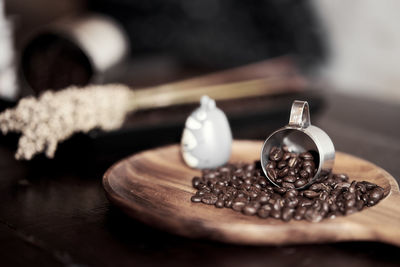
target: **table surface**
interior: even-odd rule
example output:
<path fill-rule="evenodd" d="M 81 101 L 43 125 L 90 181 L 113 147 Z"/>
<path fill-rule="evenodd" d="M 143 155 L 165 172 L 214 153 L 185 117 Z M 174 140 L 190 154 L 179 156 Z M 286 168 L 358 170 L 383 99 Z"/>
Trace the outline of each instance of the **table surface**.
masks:
<path fill-rule="evenodd" d="M 97 158 L 73 161 L 40 159 L 33 162 L 17 162 L 13 156 L 16 144 L 16 137 L 2 137 L 0 143 L 0 193 L 2 201 L 0 205 L 0 253 L 2 266 L 23 266 L 27 265 L 48 266 L 198 266 L 264 266 L 268 264 L 286 266 L 290 265 L 303 266 L 339 266 L 345 264 L 352 266 L 398 266 L 400 262 L 400 248 L 385 244 L 370 242 L 349 242 L 343 243 L 256 247 L 225 244 L 204 240 L 192 240 L 166 233 L 149 227 L 130 218 L 109 203 L 102 188 L 101 179 L 104 172 L 119 156 L 106 160 Z M 337 150 L 347 152 L 366 159 L 384 168 L 399 181 L 400 175 L 400 166 L 398 158 L 400 151 L 400 126 L 399 122 L 400 106 L 354 96 L 346 96 L 331 92 L 323 92 L 324 108 L 317 116 L 312 117 L 312 122 L 322 128 L 332 137 Z M 257 126 L 253 128 L 234 131 L 234 136 L 253 138 L 265 136 Z"/>

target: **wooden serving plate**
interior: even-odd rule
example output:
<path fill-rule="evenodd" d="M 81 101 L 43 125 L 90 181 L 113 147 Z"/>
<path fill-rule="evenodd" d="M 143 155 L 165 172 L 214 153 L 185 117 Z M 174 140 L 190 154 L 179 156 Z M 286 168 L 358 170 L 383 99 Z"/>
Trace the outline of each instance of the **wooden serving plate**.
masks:
<path fill-rule="evenodd" d="M 350 215 L 333 219 L 326 219 L 318 223 L 312 223 L 305 221 L 295 221 L 285 222 L 271 218 L 261 219 L 256 216 L 246 216 L 227 208 L 220 209 L 200 203 L 192 203 L 189 198 L 196 192 L 191 183 L 192 176 L 200 175 L 200 171 L 191 169 L 184 164 L 181 158 L 178 145 L 171 145 L 139 153 L 122 160 L 113 165 L 105 174 L 103 178 L 103 185 L 109 199 L 132 217 L 145 223 L 173 233 L 192 238 L 206 238 L 230 243 L 259 245 L 266 244 L 283 244 L 329 242 L 356 240 L 382 241 L 400 246 L 400 194 L 398 185 L 393 177 L 384 170 L 368 161 L 337 151 L 334 171 L 340 173 L 347 173 L 351 180 L 366 180 L 377 184 L 384 188 L 386 197 L 375 206 Z M 257 141 L 234 141 L 231 162 L 251 162 L 258 160 L 262 143 Z"/>

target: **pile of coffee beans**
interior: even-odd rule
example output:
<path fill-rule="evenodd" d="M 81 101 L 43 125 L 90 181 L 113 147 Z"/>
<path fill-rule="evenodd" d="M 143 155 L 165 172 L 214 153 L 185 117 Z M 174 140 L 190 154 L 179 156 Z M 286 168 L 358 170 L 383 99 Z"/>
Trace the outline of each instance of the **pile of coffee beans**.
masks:
<path fill-rule="evenodd" d="M 375 184 L 364 181 L 360 182 L 354 181 L 350 182 L 348 176 L 344 174 L 327 174 L 321 182 L 312 184 L 309 188 L 300 190 L 292 187 L 277 187 L 268 182 L 265 176 L 263 176 L 259 162 L 252 164 L 230 164 L 211 170 L 203 170 L 201 177 L 193 177 L 192 186 L 198 190 L 191 198 L 191 202 L 213 205 L 217 208 L 231 208 L 246 215 L 256 215 L 261 218 L 271 217 L 285 221 L 296 220 L 305 220 L 313 222 L 318 222 L 325 218 L 334 218 L 338 216 L 351 214 L 378 203 L 384 196 L 384 190 Z"/>
<path fill-rule="evenodd" d="M 269 156 L 269 160 L 265 167 L 268 177 L 278 185 L 287 188 L 300 188 L 308 184 L 317 172 L 316 163 L 313 156 L 311 151 L 300 153 L 289 152 L 287 145 L 281 148 L 277 147 L 273 147 L 270 151 Z"/>

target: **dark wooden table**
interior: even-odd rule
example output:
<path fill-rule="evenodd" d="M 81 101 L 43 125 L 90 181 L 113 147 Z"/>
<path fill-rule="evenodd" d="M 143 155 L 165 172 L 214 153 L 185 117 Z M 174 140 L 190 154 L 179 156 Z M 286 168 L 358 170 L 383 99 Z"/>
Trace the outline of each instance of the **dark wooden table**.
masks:
<path fill-rule="evenodd" d="M 111 205 L 105 196 L 101 183 L 102 175 L 112 162 L 123 156 L 123 153 L 106 157 L 98 155 L 103 153 L 99 147 L 90 147 L 91 152 L 68 150 L 68 142 L 63 146 L 64 155 L 53 161 L 40 158 L 31 162 L 17 162 L 13 156 L 16 144 L 16 137 L 1 137 L 0 146 L 0 258 L 1 266 L 57 266 L 61 265 L 74 266 L 264 266 L 268 265 L 291 266 L 400 266 L 400 248 L 381 243 L 365 242 L 258 247 L 230 245 L 203 240 L 190 240 L 154 229 L 133 220 Z M 324 107 L 317 116 L 312 116 L 312 122 L 326 130 L 333 140 L 337 149 L 362 157 L 373 162 L 387 170 L 399 181 L 400 175 L 400 126 L 399 121 L 400 105 L 389 104 L 377 101 L 326 92 L 322 94 Z M 234 135 L 243 138 L 261 138 L 267 134 L 260 131 L 260 125 L 254 125 L 254 128 L 235 128 Z"/>

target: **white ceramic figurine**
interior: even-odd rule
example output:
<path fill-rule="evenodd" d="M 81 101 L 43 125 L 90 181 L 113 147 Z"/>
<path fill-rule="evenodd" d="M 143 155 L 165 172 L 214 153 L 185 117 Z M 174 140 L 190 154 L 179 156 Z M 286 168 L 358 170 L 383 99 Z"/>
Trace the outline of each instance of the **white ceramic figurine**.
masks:
<path fill-rule="evenodd" d="M 182 157 L 187 165 L 193 168 L 203 169 L 208 168 L 214 168 L 225 164 L 230 158 L 232 142 L 232 136 L 228 120 L 223 111 L 216 107 L 215 101 L 207 96 L 202 96 L 200 103 L 200 107 L 193 111 L 191 115 L 186 119 L 185 128 L 182 135 L 181 146 Z"/>

